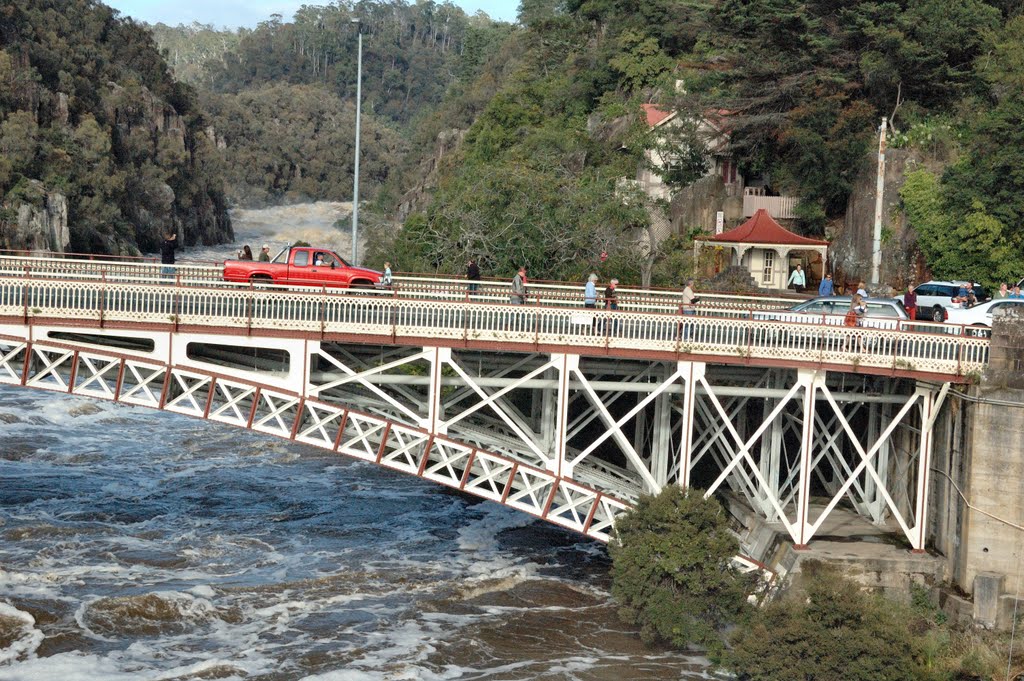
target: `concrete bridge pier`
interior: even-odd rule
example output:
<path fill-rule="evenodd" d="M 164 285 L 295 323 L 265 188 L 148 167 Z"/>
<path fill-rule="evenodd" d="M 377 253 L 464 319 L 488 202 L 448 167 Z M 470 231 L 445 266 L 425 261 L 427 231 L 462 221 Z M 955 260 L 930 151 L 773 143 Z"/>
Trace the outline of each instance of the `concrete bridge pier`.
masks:
<path fill-rule="evenodd" d="M 934 514 L 934 547 L 945 555 L 948 579 L 973 597 L 969 600 L 947 595 L 947 607 L 985 627 L 1005 629 L 1011 627 L 1016 601 L 1024 595 L 1024 315 L 1008 314 L 994 320 L 990 366 L 979 384 L 955 395 L 947 418 L 938 424 L 934 482 L 931 503 Z"/>

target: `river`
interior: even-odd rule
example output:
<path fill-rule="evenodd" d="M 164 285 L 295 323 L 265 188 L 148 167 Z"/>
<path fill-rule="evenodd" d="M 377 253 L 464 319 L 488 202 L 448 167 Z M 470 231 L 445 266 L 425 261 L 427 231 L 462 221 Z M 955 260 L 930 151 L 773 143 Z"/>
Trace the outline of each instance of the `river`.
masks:
<path fill-rule="evenodd" d="M 0 681 L 116 681 L 139 680 L 354 681 L 459 679 L 620 681 L 714 679 L 703 659 L 641 644 L 635 630 L 620 623 L 609 595 L 609 560 L 603 546 L 510 509 L 465 497 L 433 484 L 308 447 L 178 415 L 5 386 L 0 397 Z M 254 243 L 288 238 L 287 211 L 235 214 L 236 233 Z M 329 237 L 335 209 L 320 205 L 296 208 L 307 215 L 324 214 L 331 220 L 295 236 L 319 244 Z M 232 247 L 202 253 L 207 258 Z"/>

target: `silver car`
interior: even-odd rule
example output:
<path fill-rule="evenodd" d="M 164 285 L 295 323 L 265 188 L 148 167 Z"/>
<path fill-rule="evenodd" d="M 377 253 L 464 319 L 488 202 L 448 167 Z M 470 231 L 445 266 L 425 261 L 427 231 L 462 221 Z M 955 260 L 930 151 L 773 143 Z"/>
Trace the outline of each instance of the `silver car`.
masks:
<path fill-rule="evenodd" d="M 755 319 L 810 324 L 843 325 L 846 313 L 849 312 L 852 296 L 827 296 L 814 298 L 798 304 L 786 310 L 777 310 L 755 313 Z M 900 300 L 891 298 L 867 298 L 863 300 L 867 308 L 861 326 L 869 328 L 890 329 L 897 329 L 900 321 L 909 321 L 909 315 Z"/>

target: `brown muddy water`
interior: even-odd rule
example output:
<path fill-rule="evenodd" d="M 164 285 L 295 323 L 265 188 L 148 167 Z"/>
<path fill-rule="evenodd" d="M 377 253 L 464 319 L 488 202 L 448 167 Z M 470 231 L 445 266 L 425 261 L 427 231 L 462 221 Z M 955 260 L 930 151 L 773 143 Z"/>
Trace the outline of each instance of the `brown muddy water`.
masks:
<path fill-rule="evenodd" d="M 430 483 L 305 447 L 175 415 L 5 386 L 0 393 L 0 679 L 80 681 L 242 679 L 257 681 L 397 679 L 598 680 L 713 678 L 702 659 L 642 645 L 635 631 L 619 622 L 608 592 L 608 560 L 604 547 L 510 509 L 460 496 Z"/>
<path fill-rule="evenodd" d="M 714 678 L 703 659 L 641 644 L 635 631 L 619 623 L 610 597 L 605 547 L 510 509 L 453 494 L 439 486 L 317 450 L 180 416 L 18 388 L 0 388 L 0 681 L 285 681 L 444 680 L 571 681 L 687 680 Z M 233 213 L 237 244 L 180 252 L 179 259 L 225 260 L 243 244 L 281 246 L 300 239 L 350 254 L 350 238 L 332 225 L 350 212 L 348 204 L 320 203 Z"/>

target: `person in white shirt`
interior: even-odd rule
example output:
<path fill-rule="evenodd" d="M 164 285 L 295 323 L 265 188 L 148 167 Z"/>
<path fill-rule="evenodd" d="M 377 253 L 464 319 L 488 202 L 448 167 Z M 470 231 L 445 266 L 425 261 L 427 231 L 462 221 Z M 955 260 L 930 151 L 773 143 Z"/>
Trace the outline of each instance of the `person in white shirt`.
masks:
<path fill-rule="evenodd" d="M 694 289 L 694 279 L 691 278 L 687 280 L 682 296 L 682 301 L 681 310 L 683 315 L 689 316 L 696 315 L 696 310 L 695 306 L 699 299 L 696 295 Z M 692 324 L 683 322 L 680 326 L 682 340 L 688 340 L 691 334 L 691 328 Z"/>
<path fill-rule="evenodd" d="M 787 287 L 793 288 L 797 293 L 803 293 L 806 285 L 806 279 L 805 274 L 802 268 L 802 265 L 798 264 L 791 274 L 788 281 Z"/>
<path fill-rule="evenodd" d="M 584 292 L 584 304 L 586 308 L 596 308 L 597 291 L 596 284 L 599 278 L 596 273 L 591 273 L 588 278 Z"/>

